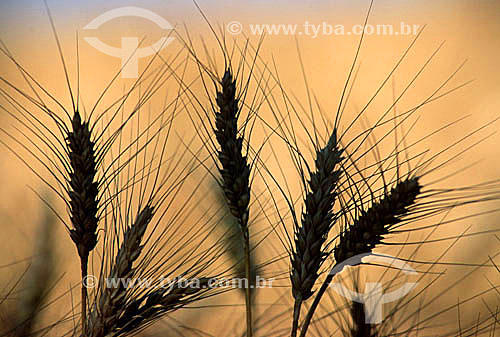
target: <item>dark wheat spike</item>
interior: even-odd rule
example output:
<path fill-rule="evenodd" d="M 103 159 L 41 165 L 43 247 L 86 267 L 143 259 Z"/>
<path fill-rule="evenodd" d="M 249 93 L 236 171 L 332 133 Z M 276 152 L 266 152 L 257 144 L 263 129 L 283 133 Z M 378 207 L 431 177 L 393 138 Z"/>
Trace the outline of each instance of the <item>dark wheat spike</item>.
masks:
<path fill-rule="evenodd" d="M 236 84 L 229 69 L 226 70 L 221 82 L 222 90 L 217 92 L 216 102 L 219 110 L 215 112 L 215 133 L 217 141 L 220 146 L 218 153 L 218 158 L 221 164 L 220 171 L 222 178 L 222 185 L 231 213 L 238 221 L 244 236 L 248 236 L 247 226 L 249 213 L 248 209 L 250 198 L 250 190 L 249 183 L 250 167 L 247 162 L 247 158 L 242 153 L 243 137 L 238 137 L 238 128 L 237 123 L 239 115 L 238 100 L 236 96 Z"/>
<path fill-rule="evenodd" d="M 116 256 L 114 264 L 109 274 L 108 279 L 117 281 L 121 279 L 125 279 L 133 276 L 133 263 L 139 256 L 142 250 L 141 242 L 148 226 L 153 216 L 154 210 L 151 206 L 146 206 L 137 216 L 134 224 L 126 230 L 123 241 Z M 108 288 L 104 281 L 101 296 L 98 300 L 96 305 L 90 314 L 87 335 L 92 337 L 105 336 L 114 329 L 123 311 L 126 300 L 127 290 L 121 282 L 116 288 Z"/>
<path fill-rule="evenodd" d="M 334 130 L 326 146 L 317 152 L 315 162 L 316 168 L 315 172 L 311 172 L 308 189 L 305 199 L 305 209 L 302 215 L 302 225 L 295 229 L 295 249 L 292 253 L 291 261 L 292 267 L 291 279 L 293 296 L 296 300 L 303 301 L 307 299 L 313 294 L 312 289 L 318 277 L 319 270 L 326 256 L 323 246 L 334 223 L 335 217 L 333 210 L 334 203 L 337 195 L 335 191 L 341 173 L 337 166 L 342 160 L 342 151 L 338 148 L 336 130 Z"/>
<path fill-rule="evenodd" d="M 195 300 L 200 292 L 209 288 L 210 278 L 203 277 L 191 280 L 185 280 L 177 282 L 174 284 L 168 284 L 152 292 L 140 297 L 129 303 L 123 308 L 121 317 L 117 321 L 113 331 L 113 336 L 121 336 L 130 334 L 137 330 L 164 314 L 171 311 L 178 309 Z"/>
<path fill-rule="evenodd" d="M 400 222 L 402 217 L 408 212 L 408 208 L 415 203 L 417 197 L 421 191 L 421 187 L 418 176 L 400 181 L 377 202 L 373 203 L 371 207 L 367 210 L 362 212 L 352 225 L 340 234 L 338 244 L 334 249 L 335 262 L 338 264 L 353 256 L 365 253 L 369 253 L 374 249 L 376 245 L 381 243 L 385 235 L 389 234 L 391 227 Z"/>
<path fill-rule="evenodd" d="M 238 135 L 238 131 L 239 103 L 236 92 L 236 82 L 233 78 L 231 70 L 227 68 L 222 79 L 221 83 L 222 90 L 217 90 L 216 103 L 219 109 L 215 114 L 215 135 L 220 148 L 218 152 L 218 158 L 220 162 L 219 170 L 222 177 L 222 186 L 231 213 L 237 220 L 242 233 L 244 253 L 245 275 L 247 282 L 245 289 L 246 316 L 247 328 L 247 337 L 252 337 L 251 289 L 248 285 L 248 281 L 252 279 L 251 270 L 250 237 L 248 227 L 250 192 L 250 185 L 249 181 L 250 171 L 250 166 L 247 162 L 247 157 L 242 154 L 243 141 L 243 137 Z"/>
<path fill-rule="evenodd" d="M 400 180 L 390 191 L 386 192 L 382 198 L 371 205 L 368 210 L 362 212 L 360 216 L 345 230 L 340 234 L 338 243 L 334 250 L 335 266 L 339 266 L 347 259 L 356 255 L 366 253 L 370 253 L 377 245 L 382 243 L 384 236 L 390 233 L 391 228 L 396 224 L 402 221 L 402 219 L 408 212 L 408 208 L 416 202 L 416 198 L 420 194 L 422 186 L 419 183 L 419 177 L 412 177 L 404 180 Z M 305 337 L 313 315 L 322 297 L 336 273 L 331 272 L 324 281 L 308 311 L 306 318 L 304 320 L 300 336 Z"/>
<path fill-rule="evenodd" d="M 67 134 L 66 141 L 70 165 L 69 172 L 69 184 L 67 191 L 69 197 L 70 217 L 73 229 L 70 230 L 70 236 L 77 248 L 78 253 L 80 257 L 81 273 L 82 281 L 87 277 L 88 261 L 89 254 L 95 247 L 97 243 L 98 211 L 99 194 L 97 178 L 97 167 L 95 149 L 95 144 L 92 140 L 88 121 L 82 121 L 78 110 L 75 110 L 72 122 L 72 131 Z M 87 312 L 87 290 L 82 282 L 81 293 L 81 299 L 82 331 L 86 332 Z"/>
<path fill-rule="evenodd" d="M 95 145 L 91 138 L 88 122 L 82 122 L 79 112 L 76 109 L 72 122 L 72 132 L 69 132 L 66 139 L 71 169 L 69 176 L 69 186 L 68 190 L 70 207 L 70 216 L 73 229 L 70 230 L 70 236 L 76 245 L 80 259 L 87 261 L 90 252 L 97 245 L 98 207 L 98 183 L 96 182 L 97 172 L 97 167 L 95 155 Z"/>

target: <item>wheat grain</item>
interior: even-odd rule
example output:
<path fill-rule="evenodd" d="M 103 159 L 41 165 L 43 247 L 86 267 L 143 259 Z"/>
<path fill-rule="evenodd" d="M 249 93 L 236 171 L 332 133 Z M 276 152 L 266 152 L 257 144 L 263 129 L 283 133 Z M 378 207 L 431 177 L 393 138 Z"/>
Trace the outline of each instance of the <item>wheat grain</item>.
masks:
<path fill-rule="evenodd" d="M 70 207 L 70 217 L 73 228 L 70 232 L 71 238 L 77 247 L 80 258 L 84 260 L 88 259 L 88 255 L 95 247 L 97 243 L 97 232 L 98 219 L 97 215 L 98 209 L 98 185 L 96 181 L 97 174 L 95 152 L 94 148 L 95 144 L 91 139 L 88 122 L 82 122 L 79 112 L 76 110 L 73 117 L 72 124 L 72 131 L 68 133 L 67 138 L 68 155 L 70 160 L 71 170 L 69 178 L 69 187 L 68 191 Z"/>

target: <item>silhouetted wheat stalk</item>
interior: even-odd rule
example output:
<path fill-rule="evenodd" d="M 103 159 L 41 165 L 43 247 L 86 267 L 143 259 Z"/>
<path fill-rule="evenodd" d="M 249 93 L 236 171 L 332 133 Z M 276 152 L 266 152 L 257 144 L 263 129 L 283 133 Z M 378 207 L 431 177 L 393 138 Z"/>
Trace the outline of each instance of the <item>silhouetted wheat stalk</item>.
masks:
<path fill-rule="evenodd" d="M 322 263 L 328 258 L 332 258 L 332 270 L 342 266 L 349 258 L 372 252 L 375 248 L 387 244 L 385 239 L 392 234 L 411 231 L 416 229 L 403 229 L 408 223 L 426 219 L 432 214 L 439 214 L 467 204 L 492 201 L 497 198 L 496 181 L 486 184 L 493 188 L 483 195 L 474 193 L 475 186 L 445 189 L 435 194 L 424 190 L 422 182 L 423 177 L 439 169 L 443 163 L 430 167 L 436 156 L 423 163 L 416 160 L 415 168 L 402 175 L 400 154 L 408 151 L 407 145 L 398 149 L 398 143 L 386 159 L 377 154 L 377 140 L 368 146 L 376 155 L 376 162 L 371 166 L 379 169 L 379 173 L 367 175 L 368 169 L 359 169 L 360 162 L 368 152 L 360 151 L 361 144 L 367 143 L 374 131 L 389 122 L 394 122 L 395 127 L 389 130 L 385 136 L 396 131 L 399 125 L 426 103 L 432 101 L 441 88 L 453 77 L 454 73 L 430 96 L 420 104 L 404 113 L 384 120 L 406 89 L 376 123 L 369 126 L 368 130 L 355 136 L 353 141 L 337 148 L 337 157 L 332 150 L 330 166 L 317 164 L 324 162 L 325 153 L 333 138 L 337 144 L 337 130 L 344 110 L 347 92 L 363 39 L 362 35 L 340 100 L 327 147 L 319 152 L 322 143 L 316 123 L 318 117 L 308 116 L 309 125 L 300 114 L 305 112 L 303 106 L 296 106 L 288 94 L 282 89 L 281 95 L 286 107 L 286 112 L 294 113 L 314 149 L 314 170 L 300 150 L 299 141 L 292 121 L 287 125 L 278 125 L 277 129 L 281 131 L 280 137 L 286 141 L 303 186 L 304 211 L 299 222 L 295 214 L 295 202 L 282 191 L 292 214 L 294 233 L 294 241 L 290 243 L 289 252 L 291 260 L 291 285 L 294 302 L 291 336 L 296 336 L 298 329 L 301 325 L 300 337 L 306 336 L 315 311 L 330 283 L 337 273 L 330 273 L 319 288 L 303 322 L 299 323 L 301 302 L 311 297 Z M 278 124 L 290 118 L 270 99 L 269 104 Z M 362 116 L 369 104 L 387 82 L 389 75 L 366 105 L 348 126 L 347 131 Z M 374 195 L 375 180 L 381 180 L 383 184 L 379 198 Z M 438 48 L 410 82 L 409 87 L 437 52 Z M 330 230 L 336 226 L 339 234 L 333 239 L 328 238 Z M 387 184 L 385 175 L 392 169 L 396 176 Z M 415 41 L 414 40 L 391 72 L 395 71 Z M 471 194 L 452 197 L 454 191 L 467 191 Z M 334 210 L 334 202 L 337 197 L 341 202 L 337 214 Z M 438 227 L 439 223 L 421 227 L 426 228 Z M 328 174 L 319 175 L 324 166 Z M 341 153 L 347 158 L 345 162 L 339 157 Z M 410 163 L 414 160 L 407 157 L 404 162 Z M 459 145 L 467 136 L 452 145 Z M 340 168 L 333 170 L 334 164 L 338 164 Z M 324 114 L 321 120 L 330 120 Z M 345 132 L 338 138 L 345 139 Z M 362 330 L 369 336 L 370 330 Z"/>
<path fill-rule="evenodd" d="M 224 218 L 225 232 L 223 233 L 227 246 L 227 252 L 231 257 L 234 264 L 235 276 L 244 280 L 246 272 L 245 269 L 244 245 L 240 227 L 237 220 L 234 217 L 229 210 L 224 194 L 221 193 L 217 195 L 217 202 L 223 209 L 227 209 L 226 212 L 228 216 Z M 252 303 L 255 304 L 253 300 L 255 297 L 255 277 L 260 273 L 256 262 L 255 250 L 251 248 L 250 267 L 251 278 L 248 280 L 251 291 L 252 299 Z M 239 289 L 243 294 L 243 296 L 246 296 L 246 289 Z M 219 190 L 220 188 L 219 184 L 215 184 L 214 190 Z M 249 244 L 252 246 L 252 242 Z"/>
<path fill-rule="evenodd" d="M 353 224 L 340 233 L 338 243 L 334 249 L 334 255 L 336 263 L 339 264 L 350 258 L 360 254 L 369 253 L 378 245 L 383 244 L 384 236 L 390 233 L 392 227 L 401 222 L 401 218 L 408 212 L 408 208 L 412 206 L 420 192 L 421 187 L 418 182 L 418 177 L 403 180 L 399 182 L 378 201 L 366 210 L 362 210 L 359 216 Z M 318 292 L 306 316 L 302 329 L 301 336 L 305 336 L 312 317 L 324 293 L 336 274 L 331 272 L 326 278 Z"/>
<path fill-rule="evenodd" d="M 247 162 L 246 157 L 242 155 L 243 138 L 238 136 L 238 119 L 239 113 L 238 100 L 236 97 L 236 87 L 230 69 L 226 69 L 221 82 L 221 91 L 217 92 L 217 96 L 216 103 L 220 110 L 215 113 L 215 132 L 216 138 L 220 146 L 218 157 L 221 165 L 220 170 L 223 182 L 222 187 L 231 213 L 237 220 L 242 233 L 244 250 L 245 279 L 247 280 L 245 287 L 245 292 L 247 328 L 247 336 L 252 337 L 252 310 L 250 281 L 251 277 L 250 240 L 248 226 L 250 194 L 250 166 Z"/>
<path fill-rule="evenodd" d="M 357 302 L 352 302 L 351 311 L 352 318 L 353 322 L 353 326 L 350 331 L 350 335 L 353 337 L 377 337 L 378 335 L 371 323 L 366 325 L 365 320 L 366 320 L 365 311 L 362 304 Z"/>
<path fill-rule="evenodd" d="M 124 329 L 117 323 L 124 317 L 122 313 L 127 311 L 125 304 L 127 297 L 127 289 L 121 285 L 115 289 L 104 288 L 100 298 L 97 301 L 96 307 L 92 309 L 89 319 L 89 326 L 88 331 L 84 333 L 89 336 L 105 336 L 112 332 Z M 113 280 L 125 279 L 133 276 L 133 263 L 139 256 L 142 249 L 141 242 L 144 235 L 153 215 L 153 209 L 147 205 L 137 216 L 136 221 L 125 231 L 123 243 L 119 249 L 113 266 L 108 279 Z M 126 324 L 129 323 L 130 318 L 124 320 Z"/>
<path fill-rule="evenodd" d="M 97 169 L 95 149 L 95 143 L 92 141 L 88 122 L 82 122 L 79 112 L 75 110 L 71 125 L 72 129 L 67 136 L 68 155 L 70 166 L 68 196 L 70 207 L 70 217 L 73 227 L 70 231 L 70 236 L 76 246 L 81 262 L 81 274 L 82 280 L 86 280 L 88 273 L 88 260 L 90 252 L 94 249 L 97 243 L 98 209 L 98 196 Z M 82 284 L 81 306 L 82 314 L 82 331 L 86 332 L 87 288 Z"/>
<path fill-rule="evenodd" d="M 234 240 L 228 246 L 228 254 L 234 257 L 241 251 L 241 258 L 237 258 L 235 269 L 239 275 L 239 265 L 243 265 L 244 286 L 242 290 L 245 295 L 246 330 L 247 336 L 252 336 L 253 317 L 252 310 L 253 306 L 252 299 L 256 294 L 254 289 L 257 265 L 253 262 L 251 240 L 251 234 L 249 228 L 252 185 L 255 164 L 259 156 L 259 150 L 253 149 L 250 144 L 250 139 L 262 98 L 258 98 L 258 92 L 266 90 L 258 86 L 252 98 L 248 97 L 253 83 L 261 81 L 264 75 L 260 78 L 253 72 L 255 64 L 247 59 L 257 57 L 258 51 L 252 56 L 247 55 L 250 51 L 245 47 L 241 48 L 236 55 L 229 47 L 224 32 L 218 35 L 199 7 L 198 8 L 214 34 L 224 61 L 223 76 L 219 75 L 216 65 L 217 61 L 207 54 L 208 60 L 203 61 L 196 51 L 193 41 L 189 35 L 178 36 L 193 58 L 203 84 L 210 108 L 208 110 L 202 102 L 199 94 L 191 89 L 188 83 L 180 82 L 192 96 L 188 109 L 198 115 L 201 125 L 192 120 L 198 135 L 215 164 L 219 175 L 214 176 L 224 195 L 227 206 L 238 227 L 238 231 L 228 230 Z M 206 76 L 215 87 L 215 93 L 207 90 Z M 244 73 L 248 66 L 248 74 Z M 240 48 L 235 45 L 234 49 Z"/>
<path fill-rule="evenodd" d="M 326 146 L 316 153 L 315 170 L 309 173 L 309 191 L 304 199 L 305 207 L 301 225 L 295 224 L 295 249 L 291 255 L 291 261 L 292 269 L 291 273 L 292 293 L 295 300 L 293 317 L 292 336 L 296 336 L 302 302 L 313 296 L 312 289 L 318 277 L 318 273 L 321 266 L 328 254 L 324 250 L 324 245 L 331 229 L 334 224 L 336 215 L 332 213 L 336 197 L 336 186 L 342 173 L 338 168 L 342 159 L 342 150 L 339 149 L 336 130 L 334 130 Z"/>
<path fill-rule="evenodd" d="M 56 183 L 51 183 L 6 142 L 1 141 L 65 202 L 69 210 L 70 226 L 66 226 L 81 259 L 81 327 L 70 334 L 86 336 L 127 335 L 135 333 L 166 314 L 199 299 L 209 290 L 207 278 L 198 276 L 212 264 L 216 262 L 223 244 L 216 241 L 207 252 L 198 252 L 196 247 L 182 255 L 193 241 L 189 237 L 171 243 L 171 247 L 179 246 L 179 251 L 171 250 L 167 256 L 159 252 L 159 248 L 171 239 L 168 234 L 176 223 L 188 218 L 171 206 L 187 178 L 196 168 L 179 152 L 174 160 L 167 160 L 166 144 L 181 93 L 163 107 L 158 117 L 150 118 L 143 130 L 139 130 L 139 122 L 129 143 L 125 142 L 123 133 L 144 104 L 164 85 L 170 74 L 167 67 L 161 66 L 148 74 L 152 61 L 127 92 L 110 106 L 102 108 L 102 113 L 95 112 L 102 98 L 113 82 L 109 83 L 91 111 L 82 117 L 79 110 L 80 92 L 74 94 L 70 84 L 68 72 L 53 22 L 50 17 L 73 106 L 68 110 L 34 79 L 32 75 L 19 64 L 3 44 L 1 51 L 17 68 L 34 93 L 34 99 L 2 77 L 8 89 L 20 94 L 20 99 L 2 89 L 2 97 L 14 106 L 23 108 L 15 110 L 22 118 L 7 110 L 22 132 L 16 137 L 3 128 L 4 133 L 45 168 Z M 177 280 L 168 286 L 138 291 L 134 288 L 129 289 L 120 283 L 118 287 L 109 287 L 107 280 L 121 281 L 136 277 L 158 278 L 163 276 L 176 279 L 189 278 L 191 287 L 187 287 Z M 98 286 L 89 298 L 85 282 L 88 274 L 88 260 L 97 246 L 102 254 Z M 135 106 L 125 115 L 125 104 L 141 84 L 146 87 Z M 53 132 L 27 108 L 28 104 L 48 117 L 60 134 Z M 44 93 L 63 113 L 63 118 L 48 107 L 42 97 Z M 180 210 L 189 209 L 186 205 L 193 197 L 192 193 L 180 201 Z M 29 147 L 35 144 L 23 135 L 31 135 L 42 142 L 42 146 Z M 138 209 L 135 221 L 129 221 L 136 204 L 145 205 Z M 103 230 L 99 247 L 97 230 Z M 176 258 L 184 262 L 179 264 L 169 261 Z M 143 246 L 149 241 L 149 248 L 144 253 Z M 198 226 L 193 226 L 194 232 L 201 231 Z M 59 219 L 65 223 L 64 216 L 58 215 Z M 172 215 L 166 216 L 170 206 Z M 154 153 L 148 158 L 148 149 Z M 200 238 L 209 234 L 200 232 Z M 64 117 L 69 119 L 68 126 L 64 121 Z M 168 64 L 175 65 L 176 58 Z M 29 140 L 23 144 L 24 137 Z M 153 210 L 160 210 L 157 215 Z"/>

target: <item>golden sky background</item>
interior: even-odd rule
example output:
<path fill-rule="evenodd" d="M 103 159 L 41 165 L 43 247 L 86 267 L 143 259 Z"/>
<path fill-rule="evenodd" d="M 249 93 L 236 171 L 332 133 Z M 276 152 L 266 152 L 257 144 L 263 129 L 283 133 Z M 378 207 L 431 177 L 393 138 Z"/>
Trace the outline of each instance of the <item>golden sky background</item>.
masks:
<path fill-rule="evenodd" d="M 393 24 L 396 28 L 401 22 L 425 28 L 415 45 L 384 91 L 367 112 L 366 116 L 372 123 L 392 101 L 392 85 L 396 92 L 401 92 L 422 65 L 440 44 L 445 43 L 428 67 L 396 106 L 403 111 L 419 103 L 466 60 L 465 65 L 446 88 L 452 88 L 470 80 L 475 80 L 465 87 L 424 107 L 419 113 L 418 127 L 412 131 L 411 138 L 416 140 L 450 122 L 469 115 L 465 121 L 423 143 L 419 149 L 430 148 L 434 153 L 500 116 L 500 69 L 498 63 L 500 52 L 500 2 L 493 0 L 375 1 L 368 24 Z M 159 39 L 163 33 L 155 24 L 139 18 L 118 18 L 95 31 L 87 31 L 82 28 L 94 18 L 109 10 L 123 6 L 138 6 L 155 12 L 181 31 L 187 30 L 195 40 L 204 39 L 212 52 L 219 52 L 208 26 L 192 1 L 101 1 L 78 2 L 48 1 L 68 67 L 73 88 L 76 82 L 76 37 L 78 33 L 81 100 L 89 107 L 96 101 L 105 86 L 120 68 L 120 61 L 96 50 L 82 38 L 96 35 L 104 42 L 119 48 L 123 36 L 138 36 L 147 45 Z M 274 60 L 281 84 L 307 106 L 304 79 L 301 68 L 302 62 L 309 87 L 316 97 L 323 111 L 334 113 L 357 47 L 359 36 L 345 35 L 313 37 L 304 35 L 292 35 L 265 35 L 260 52 L 261 59 L 271 67 Z M 250 24 L 324 24 L 351 26 L 363 24 L 370 1 L 344 1 L 233 1 L 229 2 L 199 1 L 199 5 L 212 25 L 223 30 L 228 22 L 239 21 L 244 33 L 234 36 L 227 34 L 227 38 L 243 45 L 246 35 L 255 47 L 259 42 L 260 36 L 251 35 Z M 0 6 L 0 39 L 23 67 L 64 105 L 70 107 L 70 101 L 57 48 L 42 1 L 4 1 Z M 31 189 L 44 192 L 43 184 L 6 147 L 0 147 L 2 157 L 0 182 L 5 193 L 0 194 L 0 213 L 4 219 L 4 233 L 0 238 L 3 253 L 0 266 L 28 257 L 36 239 L 33 228 L 40 218 L 39 199 Z M 358 60 L 359 72 L 346 109 L 345 124 L 363 107 L 413 39 L 413 35 L 383 36 L 365 36 Z M 486 135 L 492 135 L 465 155 L 462 160 L 443 170 L 441 174 L 445 175 L 476 162 L 474 167 L 450 179 L 450 184 L 471 184 L 498 178 L 500 135 L 494 133 L 498 128 L 498 121 L 470 141 L 468 145 Z M 76 282 L 76 254 L 61 224 L 56 230 L 58 239 L 57 249 L 60 255 L 60 270 L 69 270 L 63 277 L 63 283 Z M 472 238 L 450 256 L 450 260 L 463 261 L 472 256 L 483 258 L 496 253 L 499 242 L 489 237 L 482 241 Z M 0 57 L 0 76 L 23 89 L 28 90 L 11 61 L 3 53 Z M 117 78 L 102 104 L 106 105 L 133 83 L 131 79 Z M 498 228 L 496 214 L 468 221 L 478 224 L 477 230 Z M 189 137 L 195 136 L 190 120 L 185 115 L 178 118 L 179 134 Z M 179 40 L 175 40 L 159 54 L 167 60 L 182 46 Z M 1 128 L 14 133 L 12 118 L 2 112 L 0 119 Z M 460 224 L 458 228 L 445 229 L 442 234 L 459 234 L 466 224 Z M 139 60 L 139 72 L 145 68 L 150 57 Z M 151 102 L 161 104 L 163 90 Z M 484 288 L 488 285 L 481 274 L 477 280 Z M 265 108 L 261 118 L 272 118 Z M 461 290 L 449 294 L 455 301 Z M 7 106 L 4 99 L 0 97 L 1 106 Z M 217 331 L 212 322 L 208 330 Z M 486 210 L 479 207 L 473 209 L 478 212 Z M 36 169 L 39 164 L 29 161 Z"/>

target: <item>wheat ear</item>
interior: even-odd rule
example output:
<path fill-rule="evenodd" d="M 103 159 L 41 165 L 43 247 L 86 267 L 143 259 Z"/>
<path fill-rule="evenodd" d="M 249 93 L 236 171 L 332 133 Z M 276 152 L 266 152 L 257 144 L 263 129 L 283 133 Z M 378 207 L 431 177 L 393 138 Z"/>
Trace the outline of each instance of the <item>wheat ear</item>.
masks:
<path fill-rule="evenodd" d="M 302 302 L 313 295 L 312 289 L 318 277 L 319 270 L 327 255 L 323 246 L 334 223 L 335 219 L 333 208 L 337 195 L 335 190 L 341 174 L 337 167 L 342 160 L 342 150 L 338 148 L 336 128 L 332 133 L 326 146 L 322 149 L 317 151 L 315 162 L 316 170 L 310 173 L 310 178 L 308 184 L 309 189 L 304 200 L 305 210 L 302 214 L 301 226 L 296 225 L 295 232 L 295 249 L 292 253 L 291 258 L 292 269 L 291 274 L 292 293 L 294 298 L 294 308 L 291 337 L 296 337 Z"/>
<path fill-rule="evenodd" d="M 215 133 L 217 141 L 220 146 L 218 153 L 218 158 L 220 162 L 219 170 L 222 177 L 222 187 L 231 213 L 238 221 L 243 237 L 246 285 L 245 293 L 247 333 L 248 337 L 252 337 L 252 329 L 251 290 L 249 286 L 249 281 L 251 278 L 251 262 L 248 223 L 249 213 L 250 189 L 249 182 L 250 170 L 250 166 L 247 162 L 247 157 L 242 155 L 243 137 L 238 137 L 238 132 L 239 102 L 236 96 L 236 81 L 234 80 L 230 69 L 226 69 L 221 82 L 221 90 L 217 90 L 216 103 L 219 109 L 215 114 Z"/>
<path fill-rule="evenodd" d="M 67 191 L 69 195 L 70 216 L 72 227 L 70 231 L 70 236 L 77 248 L 81 264 L 82 285 L 81 290 L 82 331 L 86 332 L 87 290 L 83 283 L 87 275 L 89 253 L 94 249 L 97 243 L 98 209 L 98 183 L 96 182 L 97 168 L 95 149 L 95 145 L 92 140 L 88 122 L 82 122 L 79 112 L 75 110 L 72 122 L 72 131 L 68 132 L 66 140 L 70 165 L 69 184 Z"/>
<path fill-rule="evenodd" d="M 104 281 L 103 286 L 102 296 L 97 300 L 96 307 L 90 312 L 87 336 L 102 337 L 115 330 L 115 326 L 121 316 L 127 297 L 127 290 L 121 283 L 115 288 L 108 288 Z M 141 242 L 154 211 L 152 207 L 146 206 L 137 216 L 134 224 L 127 229 L 124 235 L 123 243 L 120 247 L 116 256 L 114 264 L 109 274 L 109 279 L 116 280 L 124 279 L 129 277 L 134 273 L 133 265 L 134 261 L 138 258 L 142 250 Z"/>
<path fill-rule="evenodd" d="M 402 221 L 402 219 L 408 212 L 408 208 L 414 204 L 421 191 L 421 187 L 418 177 L 412 177 L 399 181 L 390 191 L 386 191 L 381 199 L 373 203 L 369 209 L 362 212 L 358 218 L 345 231 L 340 234 L 338 243 L 334 250 L 334 254 L 336 263 L 335 268 L 347 259 L 356 255 L 372 252 L 376 245 L 381 244 L 385 235 L 389 234 L 392 227 Z M 326 278 L 318 292 L 308 312 L 303 324 L 300 336 L 305 337 L 309 325 L 313 315 L 322 297 L 329 285 L 335 275 L 334 273 L 330 273 Z"/>
<path fill-rule="evenodd" d="M 198 293 L 210 289 L 210 282 L 211 278 L 202 277 L 200 278 L 179 281 L 160 288 L 143 296 L 138 297 L 126 305 L 122 312 L 121 316 L 115 325 L 115 336 L 127 335 L 136 331 L 164 313 L 177 309 L 195 300 L 199 299 Z"/>

